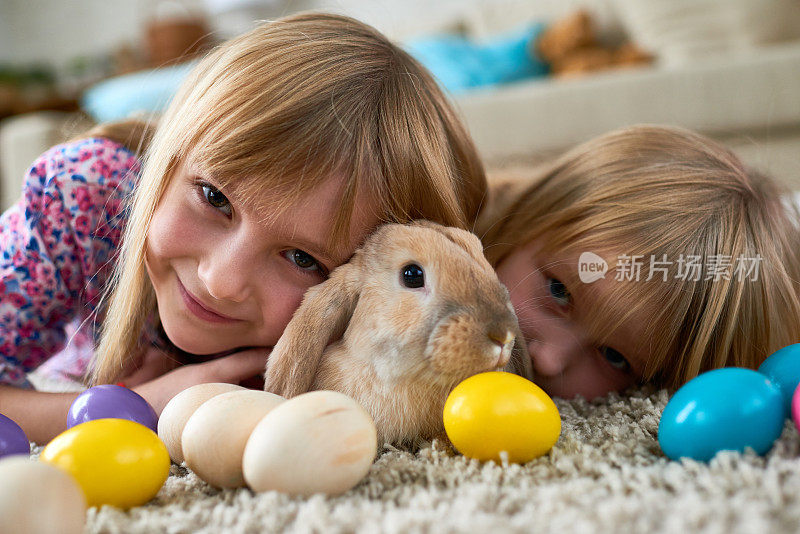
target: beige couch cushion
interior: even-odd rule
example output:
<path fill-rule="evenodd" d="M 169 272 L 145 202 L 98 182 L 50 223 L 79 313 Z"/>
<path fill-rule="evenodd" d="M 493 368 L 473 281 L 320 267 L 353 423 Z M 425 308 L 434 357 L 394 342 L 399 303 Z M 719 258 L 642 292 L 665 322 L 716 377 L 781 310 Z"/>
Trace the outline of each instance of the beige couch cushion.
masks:
<path fill-rule="evenodd" d="M 594 26 L 602 41 L 617 42 L 623 38 L 624 30 L 611 0 L 494 0 L 486 2 L 465 2 L 462 26 L 467 35 L 477 40 L 488 39 L 504 32 L 512 31 L 522 25 L 537 21 L 549 22 L 565 17 L 578 10 L 585 10 L 591 15 Z"/>
<path fill-rule="evenodd" d="M 4 211 L 20 197 L 24 178 L 29 167 L 42 153 L 52 146 L 62 142 L 79 132 L 86 130 L 91 124 L 85 116 L 79 113 L 68 113 L 52 111 L 45 111 L 11 117 L 0 122 L 0 211 Z"/>
<path fill-rule="evenodd" d="M 488 158 L 564 148 L 618 127 L 639 123 L 657 123 L 678 125 L 709 134 L 732 135 L 743 131 L 800 127 L 800 41 L 792 43 L 761 48 L 757 54 L 697 61 L 679 68 L 646 68 L 598 73 L 584 78 L 564 80 L 540 79 L 458 96 L 457 102 L 482 155 Z"/>
<path fill-rule="evenodd" d="M 800 38 L 800 2 L 796 0 L 612 0 L 627 32 L 638 45 L 656 56 L 662 64 L 673 65 L 686 64 L 711 55 L 732 55 L 752 52 L 755 47 Z"/>

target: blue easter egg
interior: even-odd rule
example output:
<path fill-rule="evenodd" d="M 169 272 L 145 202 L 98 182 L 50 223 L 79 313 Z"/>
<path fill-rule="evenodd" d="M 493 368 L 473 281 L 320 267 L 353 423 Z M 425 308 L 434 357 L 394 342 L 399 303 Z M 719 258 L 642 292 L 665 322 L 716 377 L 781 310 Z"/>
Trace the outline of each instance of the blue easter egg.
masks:
<path fill-rule="evenodd" d="M 67 429 L 88 421 L 107 418 L 127 419 L 142 424 L 157 433 L 158 416 L 146 400 L 136 393 L 129 389 L 118 385 L 99 385 L 90 388 L 81 393 L 72 403 L 67 414 Z"/>
<path fill-rule="evenodd" d="M 684 457 L 706 462 L 723 450 L 743 451 L 749 446 L 759 455 L 765 454 L 782 432 L 785 413 L 780 389 L 761 373 L 748 369 L 731 367 L 706 372 L 689 381 L 676 392 L 663 411 L 658 430 L 658 440 L 663 451 L 670 459 L 677 460 Z"/>
<path fill-rule="evenodd" d="M 30 445 L 25 433 L 22 429 L 16 422 L 4 415 L 0 413 L 0 457 L 8 456 L 18 454 L 22 454 L 26 455 L 30 454 Z"/>
<path fill-rule="evenodd" d="M 792 398 L 795 391 L 800 383 L 800 343 L 781 348 L 772 354 L 762 363 L 758 369 L 759 372 L 767 376 L 781 391 L 784 403 L 785 413 L 786 418 L 790 414 Z"/>

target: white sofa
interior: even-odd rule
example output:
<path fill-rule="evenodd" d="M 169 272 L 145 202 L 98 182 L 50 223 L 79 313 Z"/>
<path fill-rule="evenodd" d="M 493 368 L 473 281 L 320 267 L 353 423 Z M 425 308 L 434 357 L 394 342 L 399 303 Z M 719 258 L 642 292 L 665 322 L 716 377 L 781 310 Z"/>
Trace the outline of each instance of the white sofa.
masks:
<path fill-rule="evenodd" d="M 678 67 L 652 67 L 603 72 L 577 79 L 552 80 L 540 79 L 462 96 L 457 103 L 481 152 L 489 162 L 497 164 L 505 160 L 551 154 L 611 129 L 637 123 L 653 123 L 679 125 L 714 136 L 737 150 L 746 161 L 800 189 L 800 41 L 766 47 L 750 55 L 709 59 Z"/>
<path fill-rule="evenodd" d="M 717 138 L 736 150 L 747 163 L 775 176 L 796 189 L 800 189 L 800 2 L 789 0 L 493 0 L 473 4 L 465 13 L 461 24 L 467 33 L 479 39 L 533 18 L 556 19 L 581 7 L 593 15 L 601 40 L 611 43 L 630 38 L 657 58 L 652 67 L 600 72 L 576 79 L 538 79 L 465 95 L 457 102 L 485 159 L 494 166 L 518 159 L 530 161 L 546 157 L 611 129 L 638 123 L 653 123 L 683 126 Z"/>

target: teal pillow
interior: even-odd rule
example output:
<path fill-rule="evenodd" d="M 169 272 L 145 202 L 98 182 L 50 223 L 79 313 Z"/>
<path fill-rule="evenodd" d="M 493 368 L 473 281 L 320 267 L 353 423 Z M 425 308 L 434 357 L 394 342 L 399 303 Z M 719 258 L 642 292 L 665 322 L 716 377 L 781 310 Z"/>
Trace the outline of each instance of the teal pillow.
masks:
<path fill-rule="evenodd" d="M 534 23 L 478 44 L 458 35 L 442 35 L 416 39 L 407 43 L 405 47 L 408 52 L 433 73 L 441 85 L 450 93 L 457 94 L 478 87 L 497 85 L 534 77 L 546 75 L 549 70 L 548 65 L 533 54 L 535 40 L 545 28 L 544 23 Z"/>
<path fill-rule="evenodd" d="M 102 81 L 86 90 L 82 96 L 81 103 L 84 110 L 97 122 L 107 122 L 126 118 L 135 112 L 156 113 L 163 112 L 166 108 L 182 82 L 197 62 L 193 61 L 174 66 L 142 71 L 115 77 Z"/>

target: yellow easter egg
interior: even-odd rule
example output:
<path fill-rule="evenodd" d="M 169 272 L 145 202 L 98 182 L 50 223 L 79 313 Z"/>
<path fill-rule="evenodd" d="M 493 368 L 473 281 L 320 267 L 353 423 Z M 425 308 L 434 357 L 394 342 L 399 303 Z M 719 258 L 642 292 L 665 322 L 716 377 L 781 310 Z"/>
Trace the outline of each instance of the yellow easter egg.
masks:
<path fill-rule="evenodd" d="M 509 462 L 524 463 L 548 452 L 557 441 L 561 431 L 561 421 L 559 413 L 552 399 L 540 388 L 525 378 L 507 372 L 486 372 L 469 377 L 454 388 L 446 400 L 443 417 L 445 430 L 453 445 L 465 456 L 483 461 L 488 460 L 500 461 L 502 451 L 507 452 Z"/>
<path fill-rule="evenodd" d="M 170 460 L 166 447 L 154 432 L 143 425 L 129 420 L 117 419 L 97 419 L 77 425 L 58 435 L 42 450 L 40 460 L 56 466 L 70 473 L 78 483 L 85 494 L 88 506 L 100 506 L 106 504 L 122 508 L 128 508 L 146 503 L 156 495 L 169 474 Z"/>

